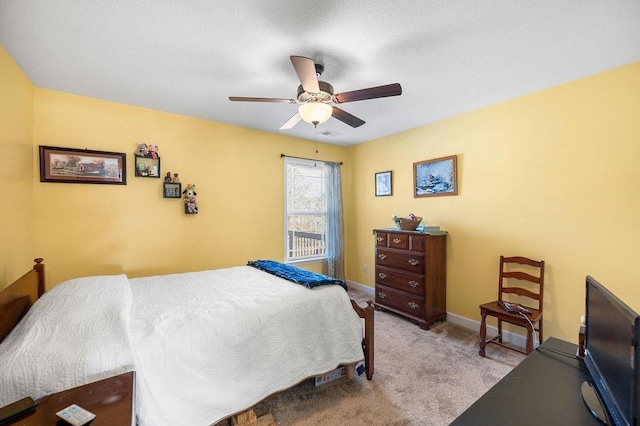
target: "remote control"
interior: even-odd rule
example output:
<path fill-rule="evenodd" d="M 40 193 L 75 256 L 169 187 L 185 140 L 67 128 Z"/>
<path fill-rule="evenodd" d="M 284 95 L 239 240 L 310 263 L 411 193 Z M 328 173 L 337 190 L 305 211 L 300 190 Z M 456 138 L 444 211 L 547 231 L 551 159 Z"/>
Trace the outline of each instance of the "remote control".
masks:
<path fill-rule="evenodd" d="M 533 313 L 529 310 L 525 308 L 520 305 L 502 301 L 497 303 L 506 311 L 512 313 L 519 313 L 529 314 Z"/>
<path fill-rule="evenodd" d="M 73 426 L 80 426 L 84 425 L 94 419 L 96 415 L 82 408 L 75 404 L 74 404 L 56 413 L 57 416 Z"/>

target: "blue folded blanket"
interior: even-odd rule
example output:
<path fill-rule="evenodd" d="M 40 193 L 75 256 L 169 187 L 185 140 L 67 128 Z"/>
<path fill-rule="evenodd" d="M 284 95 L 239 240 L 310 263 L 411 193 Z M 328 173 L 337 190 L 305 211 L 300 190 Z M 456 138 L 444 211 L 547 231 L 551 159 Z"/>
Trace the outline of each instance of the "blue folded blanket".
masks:
<path fill-rule="evenodd" d="M 313 288 L 322 285 L 329 285 L 333 284 L 342 286 L 348 292 L 347 284 L 344 281 L 324 275 L 306 270 L 293 266 L 270 260 L 257 260 L 255 261 L 249 261 L 247 265 L 282 278 L 305 286 L 308 288 Z"/>

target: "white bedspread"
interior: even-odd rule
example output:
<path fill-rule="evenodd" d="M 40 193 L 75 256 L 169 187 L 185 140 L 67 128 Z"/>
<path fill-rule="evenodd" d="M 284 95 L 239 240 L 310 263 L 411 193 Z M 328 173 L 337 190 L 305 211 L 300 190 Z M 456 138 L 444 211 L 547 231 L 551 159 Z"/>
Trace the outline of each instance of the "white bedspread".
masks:
<path fill-rule="evenodd" d="M 133 370 L 134 366 L 128 335 L 129 316 L 132 299 L 128 280 L 125 275 L 112 276 L 99 276 L 70 280 L 55 287 L 40 298 L 21 321 L 0 345 L 0 407 L 27 396 L 35 398 Z"/>
<path fill-rule="evenodd" d="M 60 283 L 41 298 L 0 345 L 0 407 L 27 396 L 39 397 L 136 369 L 136 413 L 139 426 L 208 425 L 248 408 L 269 395 L 292 386 L 308 377 L 329 371 L 342 364 L 363 360 L 361 321 L 351 306 L 347 293 L 339 285 L 324 286 L 311 290 L 250 267 L 245 266 L 219 270 L 131 279 L 124 275 L 88 277 Z"/>
<path fill-rule="evenodd" d="M 130 280 L 133 299 L 130 328 L 130 335 L 137 361 L 137 396 L 136 409 L 140 425 L 208 425 L 249 407 L 271 394 L 294 385 L 305 378 L 331 370 L 341 364 L 363 360 L 361 321 L 353 310 L 346 292 L 340 286 L 324 286 L 311 290 L 247 266 L 226 269 L 142 278 Z"/>

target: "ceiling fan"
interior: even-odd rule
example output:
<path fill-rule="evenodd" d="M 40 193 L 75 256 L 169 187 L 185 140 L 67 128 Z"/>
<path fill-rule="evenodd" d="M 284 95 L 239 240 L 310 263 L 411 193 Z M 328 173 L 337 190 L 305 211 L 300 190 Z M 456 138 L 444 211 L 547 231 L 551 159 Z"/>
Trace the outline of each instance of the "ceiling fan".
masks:
<path fill-rule="evenodd" d="M 292 129 L 301 119 L 316 126 L 333 117 L 352 127 L 356 128 L 364 124 L 363 120 L 335 106 L 329 105 L 332 103 L 339 104 L 356 101 L 401 95 L 402 91 L 401 85 L 397 83 L 335 94 L 332 85 L 326 82 L 317 80 L 324 70 L 324 65 L 314 63 L 313 59 L 300 56 L 290 56 L 291 61 L 301 83 L 297 90 L 297 99 L 246 97 L 229 97 L 229 101 L 252 102 L 273 102 L 278 103 L 301 104 L 297 113 L 281 126 L 281 130 Z"/>

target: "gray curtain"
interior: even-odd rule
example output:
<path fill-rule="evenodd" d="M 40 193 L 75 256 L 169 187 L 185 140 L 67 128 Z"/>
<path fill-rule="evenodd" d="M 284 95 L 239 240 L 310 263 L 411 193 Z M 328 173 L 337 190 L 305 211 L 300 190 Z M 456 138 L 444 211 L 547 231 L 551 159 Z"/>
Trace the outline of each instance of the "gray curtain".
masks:
<path fill-rule="evenodd" d="M 343 214 L 340 164 L 333 162 L 326 162 L 327 178 L 327 210 L 326 251 L 325 274 L 332 277 L 343 280 L 345 279 L 344 270 L 344 237 Z"/>

